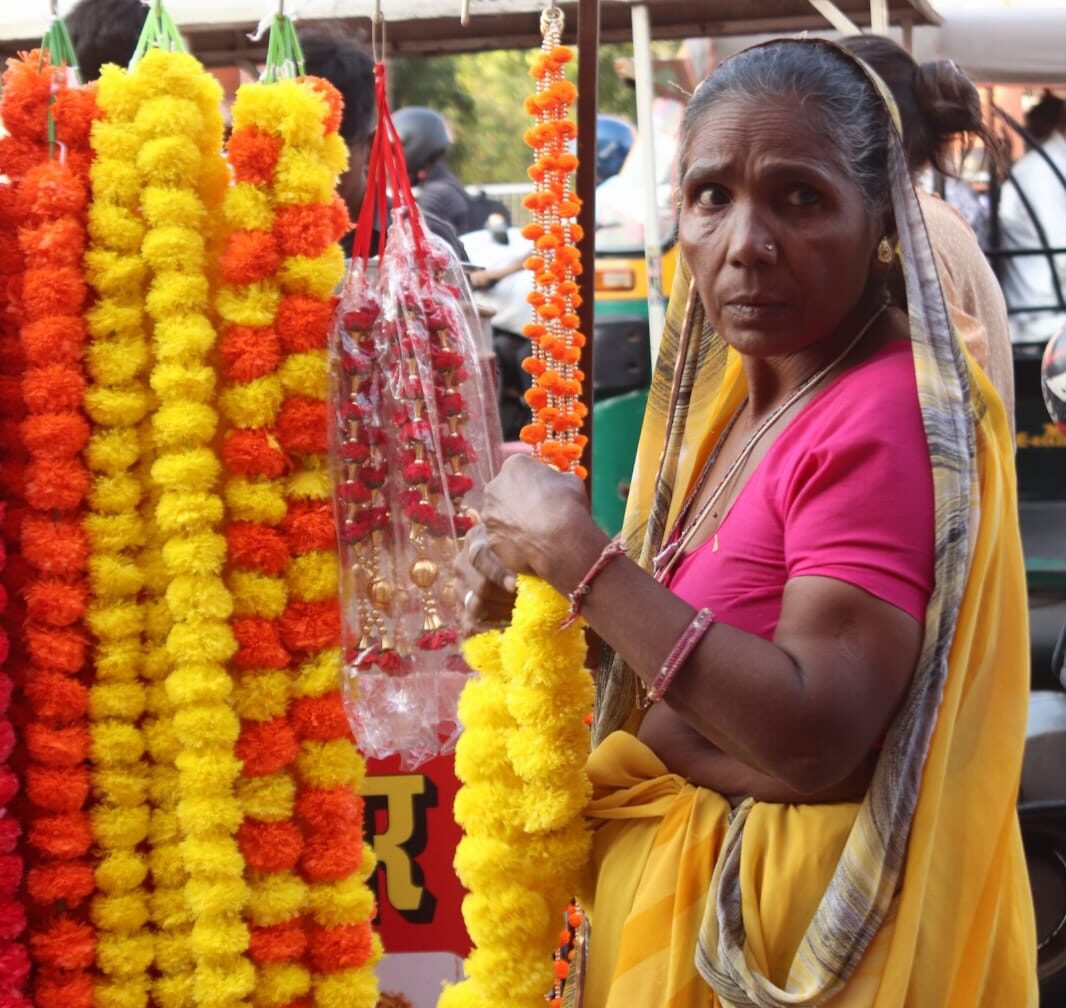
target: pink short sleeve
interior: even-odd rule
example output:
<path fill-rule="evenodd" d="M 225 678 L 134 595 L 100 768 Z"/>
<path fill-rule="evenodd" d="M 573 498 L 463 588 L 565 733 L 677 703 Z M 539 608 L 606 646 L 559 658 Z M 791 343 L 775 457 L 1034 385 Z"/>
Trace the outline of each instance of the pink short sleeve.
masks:
<path fill-rule="evenodd" d="M 934 511 L 931 467 L 918 405 L 909 351 L 905 356 L 892 354 L 893 391 L 887 394 L 884 386 L 864 397 L 861 378 L 887 378 L 883 368 L 870 368 L 833 403 L 826 403 L 806 450 L 782 471 L 788 474 L 778 488 L 783 516 L 786 578 L 816 575 L 835 578 L 860 588 L 906 612 L 922 623 L 933 585 Z M 907 369 L 900 374 L 900 356 Z"/>

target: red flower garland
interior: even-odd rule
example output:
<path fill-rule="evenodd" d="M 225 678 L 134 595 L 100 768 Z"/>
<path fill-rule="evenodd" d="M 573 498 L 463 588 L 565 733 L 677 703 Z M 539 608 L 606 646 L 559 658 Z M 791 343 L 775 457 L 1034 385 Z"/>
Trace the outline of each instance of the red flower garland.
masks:
<path fill-rule="evenodd" d="M 16 845 L 21 831 L 8 806 L 18 791 L 19 781 L 8 763 L 15 745 L 15 731 L 8 714 L 13 686 L 9 675 L 0 669 L 0 1008 L 30 1008 L 31 1003 L 25 992 L 30 970 L 30 960 L 27 948 L 21 939 L 26 925 L 25 911 L 18 894 L 23 878 L 23 862 Z M 0 627 L 0 666 L 7 660 L 9 649 L 9 635 Z M 0 613 L 7 607 L 6 593 L 0 588 Z M 0 543 L 0 570 L 4 567 L 5 556 Z"/>
<path fill-rule="evenodd" d="M 35 963 L 34 998 L 40 1008 L 87 1008 L 91 1007 L 95 936 L 84 907 L 94 885 L 89 853 L 93 836 L 87 811 L 89 738 L 86 720 L 88 695 L 79 678 L 86 668 L 88 641 L 83 625 L 88 595 L 86 572 L 89 549 L 80 514 L 91 479 L 81 458 L 90 430 L 81 408 L 87 289 L 82 271 L 90 154 L 87 141 L 96 106 L 91 93 L 68 89 L 65 73 L 35 52 L 8 63 L 0 112 L 13 136 L 0 149 L 0 162 L 17 183 L 15 208 L 24 267 L 19 301 L 21 350 L 26 364 L 20 391 L 27 411 L 19 429 L 28 456 L 24 487 L 26 510 L 19 530 L 22 554 L 27 564 L 25 641 L 26 653 L 28 843 L 33 860 L 27 883 L 30 918 L 30 950 Z M 59 157 L 49 161 L 48 110 L 52 99 Z"/>

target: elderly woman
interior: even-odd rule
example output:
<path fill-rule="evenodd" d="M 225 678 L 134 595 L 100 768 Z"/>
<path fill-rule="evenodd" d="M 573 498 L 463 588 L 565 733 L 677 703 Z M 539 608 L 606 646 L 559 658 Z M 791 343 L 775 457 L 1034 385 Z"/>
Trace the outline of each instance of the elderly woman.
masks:
<path fill-rule="evenodd" d="M 615 654 L 600 672 L 590 774 L 594 853 L 586 900 L 591 929 L 572 987 L 587 1008 L 827 1005 L 851 1008 L 1036 1005 L 1034 922 L 1015 810 L 1026 710 L 1025 598 L 1007 417 L 985 376 L 963 358 L 949 320 L 886 93 L 860 62 L 829 43 L 795 40 L 755 47 L 722 64 L 694 95 L 683 123 L 679 230 L 683 257 L 644 427 L 623 539 L 628 556 L 619 556 L 591 520 L 579 482 L 526 459 L 511 459 L 488 490 L 482 536 L 472 537 L 460 562 L 475 618 L 499 618 L 517 571 L 532 571 L 566 594 L 585 583 L 583 617 Z M 902 261 L 906 305 L 890 300 L 888 278 Z"/>

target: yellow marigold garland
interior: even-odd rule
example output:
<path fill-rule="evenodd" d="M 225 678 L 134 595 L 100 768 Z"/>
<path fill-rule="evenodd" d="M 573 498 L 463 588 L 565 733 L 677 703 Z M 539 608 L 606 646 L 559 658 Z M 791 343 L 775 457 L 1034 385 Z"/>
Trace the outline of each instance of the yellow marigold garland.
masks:
<path fill-rule="evenodd" d="M 589 745 L 583 718 L 592 703 L 593 684 L 584 664 L 586 650 L 582 623 L 558 630 L 567 613 L 567 601 L 540 579 L 521 575 L 512 625 L 504 631 L 483 634 L 467 642 L 466 659 L 480 675 L 464 688 L 458 713 L 464 729 L 456 748 L 456 772 L 462 784 L 455 802 L 456 821 L 465 829 L 454 862 L 461 881 L 470 891 L 463 904 L 464 919 L 475 948 L 466 962 L 467 981 L 445 989 L 437 1008 L 489 1008 L 503 1004 L 541 1008 L 554 980 L 552 954 L 559 928 L 559 916 L 576 887 L 589 850 L 589 837 L 581 812 L 590 792 L 582 769 Z"/>
<path fill-rule="evenodd" d="M 215 343 L 207 262 L 208 233 L 217 218 L 227 180 L 222 149 L 221 88 L 191 55 L 152 49 L 131 72 L 141 99 L 133 121 L 140 143 L 136 163 L 142 179 L 142 206 L 147 227 L 141 249 L 151 274 L 145 306 L 154 323 L 155 362 L 151 381 L 159 399 L 151 433 L 156 454 L 149 476 L 159 495 L 155 516 L 162 542 L 161 556 L 167 578 L 166 601 L 173 622 L 165 642 L 171 666 L 165 683 L 173 714 L 178 789 L 177 822 L 181 831 L 181 856 L 187 876 L 183 897 L 192 921 L 187 938 L 193 963 L 192 998 L 200 1008 L 228 1008 L 245 1002 L 254 987 L 254 972 L 246 956 L 249 935 L 242 915 L 247 896 L 243 860 L 234 837 L 242 816 L 233 788 L 241 767 L 233 751 L 240 725 L 228 701 L 231 687 L 226 665 L 237 649 L 229 623 L 233 603 L 222 577 L 227 545 L 219 532 L 224 508 L 216 491 L 221 468 L 213 446 L 217 419 L 211 400 L 215 387 L 209 358 Z"/>
<path fill-rule="evenodd" d="M 94 792 L 98 798 L 93 810 L 94 839 L 102 855 L 95 868 L 97 892 L 92 912 L 98 931 L 96 962 L 100 977 L 93 992 L 96 1008 L 142 1008 L 147 1002 L 155 950 L 152 932 L 145 926 L 150 916 L 147 891 L 148 857 L 141 847 L 149 832 L 149 764 L 143 759 L 146 743 L 138 724 L 147 704 L 143 677 L 144 577 L 138 558 L 145 541 L 139 429 L 153 402 L 146 378 L 149 365 L 149 345 L 143 313 L 146 273 L 145 260 L 110 220 L 132 221 L 139 214 L 140 184 L 136 166 L 138 145 L 128 100 L 134 87 L 127 76 L 108 67 L 97 93 L 103 117 L 93 128 L 91 243 L 85 257 L 86 274 L 97 298 L 87 317 L 90 340 L 86 359 L 90 381 L 86 394 L 86 410 L 95 427 L 85 455 L 93 478 L 87 527 L 92 551 L 89 565 L 92 595 L 87 621 L 95 640 L 95 681 L 90 694 Z"/>

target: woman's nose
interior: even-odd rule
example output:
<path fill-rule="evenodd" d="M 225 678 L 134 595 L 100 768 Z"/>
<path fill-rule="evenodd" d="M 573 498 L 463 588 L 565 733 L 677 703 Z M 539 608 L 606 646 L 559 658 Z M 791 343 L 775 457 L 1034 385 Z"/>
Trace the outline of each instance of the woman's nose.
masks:
<path fill-rule="evenodd" d="M 741 268 L 749 268 L 755 265 L 772 262 L 776 256 L 776 243 L 763 213 L 756 206 L 737 200 L 730 209 L 727 254 L 728 264 Z"/>

